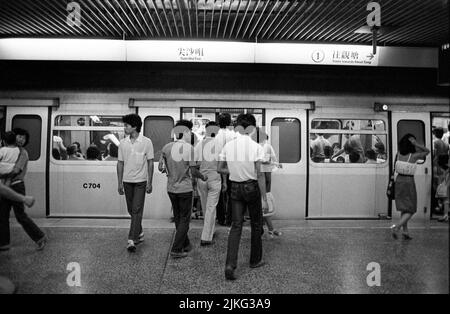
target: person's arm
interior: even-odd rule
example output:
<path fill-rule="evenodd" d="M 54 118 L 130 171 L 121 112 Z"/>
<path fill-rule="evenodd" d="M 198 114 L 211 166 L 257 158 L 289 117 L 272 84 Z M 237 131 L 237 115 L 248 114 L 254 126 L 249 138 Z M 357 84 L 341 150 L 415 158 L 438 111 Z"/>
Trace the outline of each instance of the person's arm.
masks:
<path fill-rule="evenodd" d="M 198 178 L 202 180 L 203 181 L 207 181 L 208 177 L 205 175 L 201 174 L 201 172 L 199 170 L 199 166 L 195 165 L 190 165 L 191 175 L 192 173 L 193 178 Z"/>
<path fill-rule="evenodd" d="M 331 158 L 333 158 L 340 155 L 345 151 L 343 147 L 342 149 L 340 149 L 337 153 L 333 154 Z"/>
<path fill-rule="evenodd" d="M 117 168 L 118 186 L 118 191 L 119 195 L 123 195 L 124 193 L 123 180 L 123 176 L 124 162 L 119 160 L 118 160 L 117 164 Z"/>
<path fill-rule="evenodd" d="M 416 153 L 413 154 L 413 155 L 416 160 L 424 158 L 430 153 L 430 150 L 424 146 L 421 145 L 417 143 L 416 139 L 415 139 L 411 137 L 409 140 L 414 145 L 416 149 Z"/>
<path fill-rule="evenodd" d="M 154 166 L 153 159 L 149 159 L 147 160 L 148 166 L 148 176 L 146 192 L 149 194 L 152 192 L 152 182 L 154 170 Z"/>
<path fill-rule="evenodd" d="M 266 190 L 266 185 L 265 174 L 259 170 L 261 170 L 262 161 L 256 161 L 255 164 L 257 175 L 258 184 L 260 191 L 262 199 L 262 209 L 263 213 L 267 212 L 268 208 Z"/>
<path fill-rule="evenodd" d="M 226 161 L 219 161 L 218 163 L 217 172 L 221 174 L 222 176 L 223 177 L 229 174 L 229 170 Z"/>
<path fill-rule="evenodd" d="M 2 183 L 0 181 L 0 196 L 7 199 L 11 200 L 11 201 L 23 203 L 29 207 L 32 207 L 35 201 L 34 197 L 30 196 L 22 195 L 16 192 Z"/>

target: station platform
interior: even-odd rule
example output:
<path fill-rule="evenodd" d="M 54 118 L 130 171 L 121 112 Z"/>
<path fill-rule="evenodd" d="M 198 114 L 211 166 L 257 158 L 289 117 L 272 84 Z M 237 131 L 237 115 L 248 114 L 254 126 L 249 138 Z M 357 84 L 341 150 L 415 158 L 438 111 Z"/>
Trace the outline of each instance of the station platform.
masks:
<path fill-rule="evenodd" d="M 188 257 L 174 260 L 168 256 L 174 233 L 174 224 L 166 220 L 143 220 L 145 241 L 138 245 L 136 253 L 129 253 L 126 249 L 129 219 L 94 219 L 52 218 L 35 220 L 51 238 L 43 251 L 36 251 L 36 247 L 15 220 L 11 219 L 11 249 L 0 253 L 0 276 L 9 278 L 15 285 L 19 294 L 37 293 L 66 294 L 95 293 L 156 294 L 304 294 L 330 293 L 345 294 L 428 293 L 449 294 L 449 223 L 430 222 L 424 225 L 411 223 L 410 232 L 413 240 L 392 239 L 389 228 L 391 221 L 337 220 L 307 220 L 295 221 L 275 220 L 274 224 L 284 235 L 273 239 L 263 236 L 263 254 L 266 265 L 255 269 L 249 268 L 250 240 L 250 228 L 247 222 L 243 229 L 235 281 L 225 281 L 224 274 L 228 227 L 217 226 L 213 246 L 200 247 L 200 239 L 203 220 L 192 220 L 189 235 L 193 248 Z M 373 269 L 367 266 L 373 262 L 379 265 L 379 285 L 368 286 L 368 279 Z M 70 263 L 79 263 L 79 286 L 67 284 L 71 273 Z"/>

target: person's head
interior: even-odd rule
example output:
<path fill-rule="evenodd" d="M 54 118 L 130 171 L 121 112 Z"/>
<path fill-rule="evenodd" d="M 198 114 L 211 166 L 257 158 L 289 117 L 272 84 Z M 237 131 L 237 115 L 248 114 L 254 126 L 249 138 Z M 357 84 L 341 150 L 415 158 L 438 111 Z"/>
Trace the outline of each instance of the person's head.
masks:
<path fill-rule="evenodd" d="M 77 146 L 73 144 L 72 144 L 68 146 L 67 149 L 67 154 L 70 156 L 75 155 L 77 152 Z"/>
<path fill-rule="evenodd" d="M 415 146 L 411 143 L 410 138 L 412 138 L 416 139 L 417 138 L 413 135 L 409 133 L 408 133 L 401 138 L 398 144 L 398 149 L 400 154 L 405 155 L 416 152 Z"/>
<path fill-rule="evenodd" d="M 341 148 L 340 144 L 338 143 L 333 143 L 332 146 L 333 153 L 334 153 L 338 152 Z"/>
<path fill-rule="evenodd" d="M 52 155 L 55 160 L 61 160 L 61 156 L 60 152 L 57 148 L 53 148 L 52 151 Z"/>
<path fill-rule="evenodd" d="M 219 127 L 223 129 L 226 128 L 231 125 L 231 116 L 229 113 L 223 112 L 225 113 L 220 113 L 218 117 L 218 121 Z"/>
<path fill-rule="evenodd" d="M 218 123 L 217 123 L 214 121 L 210 121 L 206 124 L 205 129 L 207 138 L 208 137 L 215 137 L 218 132 L 219 128 Z"/>
<path fill-rule="evenodd" d="M 95 146 L 89 146 L 86 153 L 87 160 L 97 160 L 100 155 L 100 153 L 99 149 Z"/>
<path fill-rule="evenodd" d="M 345 158 L 341 156 L 340 156 L 336 158 L 336 162 L 339 163 L 345 163 Z"/>
<path fill-rule="evenodd" d="M 189 144 L 191 141 L 191 131 L 193 127 L 193 123 L 189 120 L 182 119 L 182 120 L 177 121 L 174 127 L 174 132 L 176 136 L 176 139 L 182 139 L 184 138 Z"/>
<path fill-rule="evenodd" d="M 30 136 L 28 131 L 24 129 L 20 128 L 16 128 L 12 130 L 16 135 L 16 142 L 17 146 L 22 147 L 24 147 L 28 145 Z"/>
<path fill-rule="evenodd" d="M 142 121 L 138 114 L 129 114 L 122 117 L 122 121 L 124 122 L 124 131 L 126 135 L 130 135 L 131 134 L 135 131 L 139 133 L 141 130 L 142 125 Z"/>
<path fill-rule="evenodd" d="M 4 134 L 3 139 L 5 145 L 16 145 L 16 134 L 14 132 L 10 131 L 9 131 Z"/>
<path fill-rule="evenodd" d="M 445 154 L 447 155 L 439 155 L 438 160 L 438 165 L 441 169 L 446 170 L 449 168 L 450 159 L 449 155 Z"/>
<path fill-rule="evenodd" d="M 354 150 L 350 143 L 349 142 L 348 140 L 344 145 L 344 149 L 345 153 L 350 155 Z"/>
<path fill-rule="evenodd" d="M 349 159 L 351 163 L 357 163 L 359 161 L 360 157 L 360 155 L 356 152 L 354 151 L 349 154 Z"/>
<path fill-rule="evenodd" d="M 326 159 L 332 158 L 331 157 L 333 153 L 333 150 L 331 146 L 325 146 L 324 149 L 324 154 Z"/>
<path fill-rule="evenodd" d="M 238 131 L 243 134 L 247 134 L 251 135 L 256 129 L 256 121 L 255 117 L 251 114 L 246 113 L 248 114 L 239 114 L 236 120 L 236 125 L 237 131 Z"/>
<path fill-rule="evenodd" d="M 374 145 L 376 149 L 376 152 L 380 154 L 386 153 L 385 152 L 385 147 L 383 143 L 382 142 L 378 142 Z"/>
<path fill-rule="evenodd" d="M 73 142 L 72 144 L 76 146 L 77 148 L 77 152 L 81 153 L 81 144 L 78 142 Z"/>
<path fill-rule="evenodd" d="M 111 143 L 109 146 L 109 156 L 117 158 L 118 156 L 118 146 L 114 145 L 116 144 Z"/>
<path fill-rule="evenodd" d="M 437 139 L 442 139 L 444 133 L 443 129 L 439 127 L 440 128 L 435 128 L 433 131 L 433 133 Z"/>
<path fill-rule="evenodd" d="M 377 160 L 377 156 L 375 151 L 372 149 L 367 149 L 365 153 L 366 157 L 370 160 L 375 160 L 375 161 Z"/>

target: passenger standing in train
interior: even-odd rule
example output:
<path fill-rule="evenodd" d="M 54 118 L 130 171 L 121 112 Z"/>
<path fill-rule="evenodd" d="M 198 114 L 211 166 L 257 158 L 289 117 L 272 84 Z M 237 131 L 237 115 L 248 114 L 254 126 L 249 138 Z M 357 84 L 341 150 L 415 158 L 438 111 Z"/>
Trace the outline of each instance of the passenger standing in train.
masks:
<path fill-rule="evenodd" d="M 425 159 L 430 152 L 430 150 L 423 146 L 418 144 L 414 135 L 410 134 L 406 134 L 400 139 L 398 146 L 398 151 L 397 160 L 395 164 L 395 172 L 398 174 L 395 180 L 395 202 L 397 210 L 401 212 L 401 217 L 399 223 L 391 226 L 392 237 L 397 240 L 397 232 L 403 227 L 403 239 L 408 240 L 412 239 L 409 234 L 408 227 L 408 222 L 417 210 L 417 196 L 416 187 L 414 179 L 414 175 L 416 170 L 416 164 L 418 160 Z"/>
<path fill-rule="evenodd" d="M 117 166 L 118 186 L 118 191 L 120 195 L 125 195 L 128 211 L 131 217 L 131 222 L 129 231 L 127 248 L 129 252 L 136 252 L 136 245 L 143 241 L 144 237 L 144 233 L 142 227 L 142 221 L 145 199 L 145 193 L 149 194 L 152 192 L 153 164 L 154 153 L 152 141 L 141 134 L 142 120 L 137 114 L 130 114 L 123 117 L 125 138 L 120 141 Z"/>
<path fill-rule="evenodd" d="M 231 211 L 230 190 L 225 188 L 230 185 L 229 174 L 222 174 L 221 176 L 223 189 L 220 194 L 219 201 L 217 208 L 217 216 L 218 224 L 225 226 L 231 226 Z M 220 129 L 214 140 L 215 141 L 216 151 L 220 153 L 223 148 L 225 144 L 231 141 L 236 138 L 236 133 L 233 129 L 230 113 L 226 113 L 221 113 L 218 117 L 218 121 Z"/>
<path fill-rule="evenodd" d="M 37 244 L 37 249 L 42 250 L 45 246 L 48 240 L 45 234 L 33 221 L 25 212 L 24 203 L 30 206 L 34 203 L 34 199 L 30 201 L 30 198 L 25 196 L 26 194 L 24 180 L 27 170 L 29 158 L 27 150 L 24 147 L 28 144 L 30 136 L 28 132 L 24 129 L 16 128 L 13 131 L 16 136 L 16 143 L 20 150 L 20 154 L 12 172 L 13 176 L 12 177 L 10 186 L 13 191 L 25 197 L 21 200 L 17 200 L 17 196 L 14 200 L 2 199 L 0 202 L 0 249 L 9 249 L 10 241 L 9 215 L 12 207 L 16 218 L 30 238 Z"/>
<path fill-rule="evenodd" d="M 314 162 L 319 163 L 323 163 L 325 160 L 325 147 L 330 147 L 331 149 L 331 145 L 328 140 L 324 138 L 323 134 L 317 133 L 316 138 L 312 141 L 310 146 L 311 148 L 311 157 Z"/>
<path fill-rule="evenodd" d="M 365 160 L 364 152 L 363 147 L 359 138 L 357 135 L 345 134 L 344 135 L 344 136 L 346 140 L 342 149 L 335 153 L 332 157 L 333 158 L 338 156 L 344 152 L 348 155 L 349 155 L 353 152 L 354 152 L 358 153 L 360 157 L 358 162 L 363 163 Z"/>
<path fill-rule="evenodd" d="M 160 161 L 159 169 L 162 169 L 164 163 L 168 179 L 167 184 L 167 190 L 173 209 L 176 231 L 170 254 L 172 258 L 184 258 L 192 248 L 188 235 L 189 226 L 193 201 L 193 192 L 192 177 L 199 178 L 204 181 L 208 180 L 208 177 L 200 172 L 194 157 L 194 148 L 191 144 L 191 138 L 192 122 L 187 120 L 180 120 L 175 124 L 174 131 L 176 135 L 176 141 L 166 144 L 162 149 L 162 155 Z"/>
<path fill-rule="evenodd" d="M 442 190 L 436 192 L 436 196 L 440 205 L 443 209 L 443 217 L 438 219 L 438 221 L 443 222 L 449 222 L 448 212 L 449 214 L 449 209 L 450 203 L 449 205 L 450 193 L 450 172 L 449 168 L 450 160 L 450 155 L 440 155 L 438 161 L 438 167 L 440 171 L 438 183 L 438 187 L 442 187 Z"/>
<path fill-rule="evenodd" d="M 200 166 L 200 171 L 203 175 L 207 176 L 208 180 L 204 181 L 199 180 L 197 184 L 204 216 L 204 225 L 201 237 L 200 245 L 202 246 L 211 245 L 213 239 L 216 215 L 216 207 L 218 203 L 221 190 L 221 176 L 217 171 L 218 153 L 214 144 L 214 138 L 219 129 L 216 122 L 211 121 L 207 123 L 206 128 L 205 138 L 195 146 L 195 159 Z"/>
<path fill-rule="evenodd" d="M 254 116 L 250 114 L 240 114 L 237 118 L 237 128 L 241 135 L 225 145 L 219 156 L 218 172 L 223 173 L 229 173 L 231 184 L 232 220 L 231 229 L 229 233 L 225 271 L 225 278 L 229 280 L 236 279 L 234 272 L 237 266 L 238 253 L 244 218 L 244 214 L 247 208 L 249 212 L 251 221 L 251 240 L 250 267 L 255 268 L 264 265 L 262 257 L 262 212 L 267 210 L 268 207 L 266 194 L 265 179 L 264 173 L 261 172 L 261 165 L 264 158 L 262 147 L 251 138 L 252 134 L 256 131 L 256 120 Z"/>
<path fill-rule="evenodd" d="M 448 125 L 447 132 L 443 135 L 442 140 L 450 146 L 450 123 Z M 449 148 L 449 155 L 450 153 L 450 147 Z"/>

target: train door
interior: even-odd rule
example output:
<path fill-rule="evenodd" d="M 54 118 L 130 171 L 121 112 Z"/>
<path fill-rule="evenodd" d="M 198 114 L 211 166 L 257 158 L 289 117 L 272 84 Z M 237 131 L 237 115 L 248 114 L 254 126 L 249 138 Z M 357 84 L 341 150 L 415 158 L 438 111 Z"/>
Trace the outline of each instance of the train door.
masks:
<path fill-rule="evenodd" d="M 135 112 L 125 104 L 62 104 L 59 109 L 52 112 L 51 128 L 50 181 L 50 215 L 68 217 L 129 217 L 126 209 L 125 198 L 119 195 L 117 189 L 117 177 L 116 170 L 119 142 L 124 136 L 124 128 L 121 116 Z"/>
<path fill-rule="evenodd" d="M 153 189 L 152 194 L 146 199 L 144 211 L 144 217 L 156 219 L 161 218 L 169 218 L 171 215 L 171 207 L 167 192 L 167 179 L 166 175 L 158 171 L 158 162 L 163 146 L 172 141 L 171 132 L 176 121 L 180 119 L 180 108 L 175 107 L 175 102 L 169 102 L 135 101 L 134 103 L 138 108 L 138 112 L 143 122 L 143 134 L 152 140 L 155 155 L 154 162 Z"/>
<path fill-rule="evenodd" d="M 309 161 L 308 218 L 377 218 L 382 214 L 387 215 L 388 211 L 385 193 L 389 172 L 389 166 L 387 158 L 388 136 L 388 121 L 386 113 L 375 113 L 370 110 L 357 110 L 338 108 L 332 108 L 313 111 L 310 116 L 309 145 Z"/>
<path fill-rule="evenodd" d="M 28 213 L 33 217 L 45 217 L 46 213 L 46 163 L 48 115 L 49 110 L 48 107 L 28 106 L 17 105 L 15 106 L 8 106 L 6 112 L 6 117 L 5 130 L 8 131 L 17 128 L 21 128 L 27 130 L 30 135 L 29 143 L 26 147 L 29 157 L 25 182 L 27 194 L 32 195 L 36 198 L 36 202 L 33 208 Z M 23 100 L 23 104 L 26 105 L 27 100 Z M 50 106 L 54 101 L 49 101 Z"/>
<path fill-rule="evenodd" d="M 269 141 L 274 148 L 282 167 L 272 173 L 272 178 L 271 191 L 274 196 L 276 203 L 276 218 L 285 219 L 296 219 L 305 218 L 306 208 L 306 180 L 307 158 L 307 134 L 306 129 L 307 125 L 306 114 L 306 110 L 302 109 L 267 109 L 265 113 L 266 123 L 266 131 L 269 136 Z"/>
<path fill-rule="evenodd" d="M 392 144 L 393 152 L 391 157 L 393 162 L 398 151 L 398 142 L 405 134 L 410 133 L 415 136 L 419 144 L 426 146 L 427 148 L 431 150 L 431 133 L 430 118 L 429 114 L 409 112 L 392 112 Z M 414 177 L 417 191 L 417 213 L 412 219 L 425 221 L 429 219 L 429 215 L 431 200 L 432 160 L 431 154 L 424 160 L 418 162 L 418 166 Z M 395 202 L 393 202 L 393 217 L 398 217 L 399 213 L 395 207 Z"/>

